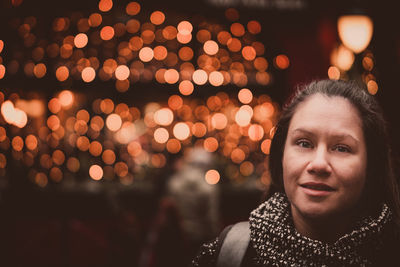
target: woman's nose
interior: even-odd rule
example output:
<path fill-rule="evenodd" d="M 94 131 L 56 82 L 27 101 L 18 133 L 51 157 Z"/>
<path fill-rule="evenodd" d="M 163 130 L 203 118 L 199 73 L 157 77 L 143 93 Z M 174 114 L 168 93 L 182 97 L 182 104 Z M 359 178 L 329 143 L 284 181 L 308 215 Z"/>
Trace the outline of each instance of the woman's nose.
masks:
<path fill-rule="evenodd" d="M 331 172 L 331 167 L 330 165 L 328 152 L 326 148 L 320 147 L 315 150 L 310 159 L 310 161 L 307 167 L 307 171 L 310 173 L 322 176 L 329 176 Z"/>

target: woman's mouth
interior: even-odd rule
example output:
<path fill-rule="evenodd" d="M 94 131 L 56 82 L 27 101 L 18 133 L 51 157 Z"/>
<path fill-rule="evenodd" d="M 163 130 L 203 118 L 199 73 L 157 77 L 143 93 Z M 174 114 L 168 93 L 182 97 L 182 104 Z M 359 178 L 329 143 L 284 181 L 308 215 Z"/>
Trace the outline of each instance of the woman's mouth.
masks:
<path fill-rule="evenodd" d="M 312 190 L 327 191 L 333 191 L 335 190 L 331 187 L 323 183 L 319 183 L 309 182 L 310 183 L 306 183 L 299 185 L 305 188 L 312 189 Z"/>
<path fill-rule="evenodd" d="M 323 183 L 307 182 L 309 183 L 304 183 L 299 185 L 304 189 L 304 191 L 307 195 L 314 196 L 324 196 L 328 195 L 332 192 L 336 190 L 335 189 L 328 185 Z"/>

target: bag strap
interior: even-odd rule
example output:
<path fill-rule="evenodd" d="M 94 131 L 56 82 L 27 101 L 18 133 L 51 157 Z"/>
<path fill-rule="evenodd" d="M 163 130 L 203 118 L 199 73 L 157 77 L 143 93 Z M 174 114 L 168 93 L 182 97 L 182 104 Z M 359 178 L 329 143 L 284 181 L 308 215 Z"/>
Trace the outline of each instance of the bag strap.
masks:
<path fill-rule="evenodd" d="M 217 261 L 217 267 L 240 267 L 245 254 L 247 250 L 250 239 L 250 234 L 249 221 L 241 222 L 235 224 L 228 232 L 224 240 L 220 250 Z"/>

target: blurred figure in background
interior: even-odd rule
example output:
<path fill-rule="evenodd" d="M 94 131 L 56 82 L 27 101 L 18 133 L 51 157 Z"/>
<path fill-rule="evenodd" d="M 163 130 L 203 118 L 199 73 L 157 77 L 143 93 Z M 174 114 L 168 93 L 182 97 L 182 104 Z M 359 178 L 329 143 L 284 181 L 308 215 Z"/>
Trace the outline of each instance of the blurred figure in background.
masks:
<path fill-rule="evenodd" d="M 212 238 L 218 231 L 219 218 L 218 205 L 219 207 L 218 195 L 219 195 L 217 186 L 208 184 L 205 179 L 205 175 L 208 170 L 212 168 L 215 160 L 213 154 L 208 152 L 201 148 L 195 147 L 188 152 L 183 159 L 182 164 L 178 170 L 167 183 L 167 194 L 175 203 L 179 215 L 181 219 L 181 223 L 182 229 L 187 239 L 188 247 L 189 251 L 188 256 L 194 254 L 198 248 L 200 244 Z"/>

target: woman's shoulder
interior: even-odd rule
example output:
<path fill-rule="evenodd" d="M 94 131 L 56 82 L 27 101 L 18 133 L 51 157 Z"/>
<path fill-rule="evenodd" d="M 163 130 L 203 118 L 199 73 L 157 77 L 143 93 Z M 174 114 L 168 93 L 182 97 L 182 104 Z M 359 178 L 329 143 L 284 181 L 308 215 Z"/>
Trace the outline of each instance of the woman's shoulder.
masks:
<path fill-rule="evenodd" d="M 206 267 L 216 266 L 217 259 L 223 242 L 227 234 L 232 227 L 234 225 L 230 225 L 224 228 L 224 229 L 218 237 L 213 240 L 202 245 L 199 250 L 197 254 L 193 260 L 191 264 L 191 266 L 196 267 L 203 267 L 208 266 Z"/>

